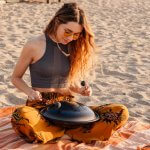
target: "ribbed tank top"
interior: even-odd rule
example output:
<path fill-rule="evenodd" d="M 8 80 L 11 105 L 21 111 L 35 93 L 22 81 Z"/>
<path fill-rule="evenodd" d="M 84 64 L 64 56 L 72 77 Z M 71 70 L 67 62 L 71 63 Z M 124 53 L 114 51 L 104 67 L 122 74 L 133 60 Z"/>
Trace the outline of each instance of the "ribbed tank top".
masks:
<path fill-rule="evenodd" d="M 37 61 L 34 63 L 29 65 L 30 74 L 31 78 L 31 83 L 32 87 L 43 88 L 62 88 L 66 87 L 67 83 L 67 80 L 70 69 L 70 64 L 69 57 L 67 57 L 61 52 L 57 46 L 57 43 L 52 40 L 49 36 L 45 34 L 46 42 L 46 47 L 44 55 Z M 67 45 L 59 44 L 59 45 L 63 51 L 68 52 L 68 47 Z"/>

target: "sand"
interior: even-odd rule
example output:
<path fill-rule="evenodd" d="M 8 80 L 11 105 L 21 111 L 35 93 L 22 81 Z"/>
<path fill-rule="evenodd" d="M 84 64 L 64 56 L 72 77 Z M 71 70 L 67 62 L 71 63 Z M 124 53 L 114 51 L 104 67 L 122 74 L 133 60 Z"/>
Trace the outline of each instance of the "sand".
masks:
<path fill-rule="evenodd" d="M 98 47 L 97 58 L 97 63 L 95 73 L 96 78 L 91 83 L 93 90 L 93 94 L 89 97 L 81 97 L 82 102 L 88 105 L 100 105 L 108 103 L 120 103 L 126 105 L 129 110 L 130 116 L 129 120 L 140 120 L 144 122 L 150 123 L 150 63 L 150 0 L 86 0 L 88 1 L 81 0 L 77 0 L 87 13 L 92 28 L 95 34 L 95 40 Z M 53 2 L 49 4 L 43 3 L 12 3 L 0 4 L 0 82 L 0 107 L 10 106 L 14 105 L 23 104 L 26 102 L 27 96 L 15 88 L 11 83 L 10 78 L 23 46 L 29 39 L 41 34 L 43 30 L 58 8 L 61 7 L 64 2 L 70 2 L 65 0 L 60 3 Z M 28 69 L 23 78 L 28 84 L 30 87 L 30 79 L 29 72 Z M 93 76 L 88 79 L 92 81 Z"/>

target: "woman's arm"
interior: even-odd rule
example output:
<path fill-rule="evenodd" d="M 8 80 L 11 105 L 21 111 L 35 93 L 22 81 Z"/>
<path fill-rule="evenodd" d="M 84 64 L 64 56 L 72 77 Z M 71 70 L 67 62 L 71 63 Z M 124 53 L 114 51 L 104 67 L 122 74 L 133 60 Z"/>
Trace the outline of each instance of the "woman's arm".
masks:
<path fill-rule="evenodd" d="M 15 87 L 16 87 L 27 95 L 30 97 L 28 98 L 34 99 L 32 98 L 36 99 L 40 99 L 40 96 L 38 92 L 33 90 L 32 88 L 28 86 L 22 78 L 29 65 L 33 60 L 34 55 L 33 51 L 34 53 L 34 47 L 32 42 L 28 42 L 24 47 L 22 51 L 19 59 L 16 65 L 11 78 L 11 81 Z"/>

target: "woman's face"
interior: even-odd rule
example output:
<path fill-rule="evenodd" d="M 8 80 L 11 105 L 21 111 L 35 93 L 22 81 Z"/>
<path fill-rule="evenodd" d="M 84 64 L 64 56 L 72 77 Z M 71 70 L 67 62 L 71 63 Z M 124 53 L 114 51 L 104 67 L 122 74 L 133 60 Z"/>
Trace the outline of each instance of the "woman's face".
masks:
<path fill-rule="evenodd" d="M 73 40 L 77 40 L 80 35 L 80 34 L 82 31 L 83 27 L 79 24 L 76 22 L 69 22 L 65 24 L 60 24 L 57 29 L 56 36 L 58 42 L 63 44 L 65 45 L 72 41 Z"/>

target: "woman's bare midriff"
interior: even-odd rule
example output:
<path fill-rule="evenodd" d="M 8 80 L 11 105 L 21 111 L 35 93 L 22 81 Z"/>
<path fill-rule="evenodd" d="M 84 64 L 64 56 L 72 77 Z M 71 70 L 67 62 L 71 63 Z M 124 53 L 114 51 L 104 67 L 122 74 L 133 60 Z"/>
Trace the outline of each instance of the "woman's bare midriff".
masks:
<path fill-rule="evenodd" d="M 67 88 L 40 88 L 32 87 L 32 89 L 33 89 L 40 92 L 50 92 L 59 93 L 63 95 L 71 95 L 71 94 Z"/>

